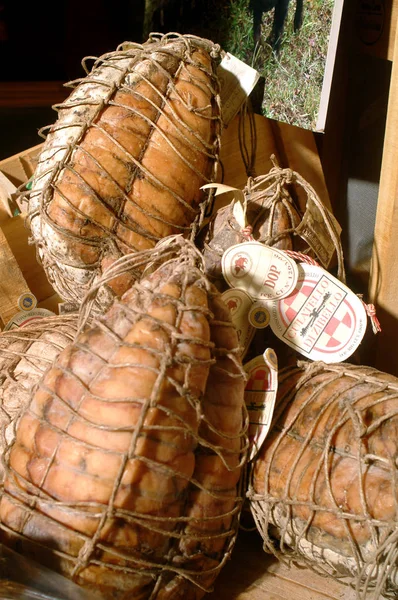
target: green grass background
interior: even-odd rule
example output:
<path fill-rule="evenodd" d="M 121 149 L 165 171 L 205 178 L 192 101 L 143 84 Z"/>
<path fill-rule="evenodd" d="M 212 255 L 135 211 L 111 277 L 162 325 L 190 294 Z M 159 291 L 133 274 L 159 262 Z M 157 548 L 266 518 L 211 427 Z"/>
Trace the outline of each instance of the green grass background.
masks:
<path fill-rule="evenodd" d="M 296 34 L 293 30 L 293 21 L 296 2 L 291 0 L 279 56 L 274 53 L 266 40 L 272 29 L 273 11 L 263 14 L 262 35 L 262 43 L 254 49 L 252 16 L 249 9 L 249 0 L 230 0 L 228 8 L 228 17 L 222 28 L 223 48 L 255 68 L 265 79 L 265 93 L 262 109 L 264 115 L 270 118 L 280 120 L 308 129 L 315 129 L 319 107 L 323 79 L 328 46 L 334 0 L 304 0 L 303 25 Z"/>

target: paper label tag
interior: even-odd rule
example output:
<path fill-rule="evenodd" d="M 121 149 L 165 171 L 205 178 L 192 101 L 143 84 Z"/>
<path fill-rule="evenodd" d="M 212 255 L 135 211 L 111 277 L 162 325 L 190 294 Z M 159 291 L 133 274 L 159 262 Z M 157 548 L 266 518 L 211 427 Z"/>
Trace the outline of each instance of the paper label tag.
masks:
<path fill-rule="evenodd" d="M 67 315 L 73 313 L 75 313 L 79 311 L 79 307 L 77 304 L 68 302 L 63 302 L 58 304 L 58 309 L 59 315 Z"/>
<path fill-rule="evenodd" d="M 53 316 L 55 313 L 46 309 L 36 308 L 29 311 L 25 311 L 17 313 L 4 327 L 4 331 L 18 328 L 22 328 L 34 321 L 38 319 L 46 317 Z"/>
<path fill-rule="evenodd" d="M 307 207 L 302 220 L 296 230 L 297 234 L 305 239 L 324 267 L 328 268 L 336 249 L 327 226 L 325 218 L 315 203 L 309 197 Z M 329 227 L 333 229 L 338 239 L 341 233 L 341 227 L 331 212 L 324 208 Z"/>
<path fill-rule="evenodd" d="M 261 75 L 254 69 L 245 63 L 229 53 L 226 53 L 217 69 L 217 73 L 220 84 L 220 90 L 222 113 L 222 117 L 226 127 L 236 115 L 254 88 Z"/>
<path fill-rule="evenodd" d="M 291 294 L 295 287 L 298 279 L 298 269 L 295 261 L 286 254 L 276 249 L 264 245 L 258 242 L 246 242 L 229 247 L 222 256 L 222 271 L 225 279 L 230 287 L 243 289 L 255 300 L 272 300 L 282 298 Z"/>
<path fill-rule="evenodd" d="M 260 449 L 269 431 L 274 410 L 278 383 L 278 367 L 276 354 L 272 349 L 268 348 L 263 355 L 255 358 L 245 365 L 244 368 L 249 377 L 245 389 L 245 402 L 249 417 L 249 427 L 248 434 L 250 446 L 249 453 L 249 460 L 253 459 Z"/>
<path fill-rule="evenodd" d="M 246 226 L 246 217 L 247 201 L 244 194 L 242 190 L 223 184 L 215 183 L 210 183 L 202 186 L 200 189 L 204 190 L 209 189 L 216 189 L 214 196 L 216 197 L 232 191 L 234 195 L 232 213 L 238 224 L 243 230 Z"/>
<path fill-rule="evenodd" d="M 327 363 L 341 362 L 347 359 L 357 349 L 366 331 L 367 317 L 362 301 L 347 287 L 321 267 L 300 263 L 299 268 L 299 278 L 294 291 L 290 296 L 272 304 L 270 308 L 271 319 L 270 324 L 272 330 L 280 339 L 303 355 L 313 360 L 321 360 Z"/>
<path fill-rule="evenodd" d="M 255 329 L 250 324 L 248 320 L 248 314 L 253 302 L 250 296 L 240 289 L 231 289 L 226 291 L 221 295 L 224 302 L 230 310 L 231 314 L 231 318 L 237 332 L 239 343 L 242 348 L 241 358 L 243 358 L 247 352 L 254 335 Z"/>

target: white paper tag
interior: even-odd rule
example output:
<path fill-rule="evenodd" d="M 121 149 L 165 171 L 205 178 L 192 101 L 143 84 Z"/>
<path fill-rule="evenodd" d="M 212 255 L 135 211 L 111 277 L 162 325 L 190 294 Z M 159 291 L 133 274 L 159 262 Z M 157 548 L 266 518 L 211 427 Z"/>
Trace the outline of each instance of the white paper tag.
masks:
<path fill-rule="evenodd" d="M 58 311 L 59 315 L 66 315 L 76 313 L 79 311 L 79 305 L 74 303 L 68 302 L 63 302 L 58 304 Z"/>
<path fill-rule="evenodd" d="M 298 279 L 298 269 L 295 261 L 285 253 L 257 242 L 245 242 L 231 247 L 226 250 L 222 258 L 222 271 L 225 279 L 230 287 L 243 289 L 255 300 L 267 301 L 282 298 L 291 294 L 295 287 Z"/>
<path fill-rule="evenodd" d="M 347 287 L 321 267 L 300 263 L 299 268 L 299 278 L 294 291 L 290 296 L 270 305 L 270 312 L 271 316 L 270 325 L 273 332 L 284 342 L 308 358 L 314 360 L 321 360 L 327 363 L 342 362 L 352 355 L 359 345 L 365 333 L 367 324 L 367 316 L 362 301 Z"/>
<path fill-rule="evenodd" d="M 32 309 L 34 310 L 20 312 L 15 314 L 9 322 L 4 326 L 4 331 L 18 328 L 22 328 L 28 325 L 34 321 L 43 318 L 55 315 L 53 312 L 46 309 L 38 308 Z"/>
<path fill-rule="evenodd" d="M 226 127 L 237 114 L 247 98 L 251 93 L 260 77 L 260 75 L 256 70 L 229 53 L 226 53 L 217 70 L 217 73 L 220 84 L 220 90 L 222 113 L 222 117 Z"/>
<path fill-rule="evenodd" d="M 250 325 L 248 318 L 248 314 L 253 302 L 250 296 L 242 290 L 238 289 L 231 289 L 226 291 L 221 295 L 224 302 L 230 310 L 232 321 L 236 329 L 240 346 L 242 347 L 241 357 L 243 358 L 247 352 L 256 330 Z"/>
<path fill-rule="evenodd" d="M 255 358 L 245 365 L 244 368 L 249 377 L 245 389 L 245 402 L 249 417 L 249 429 L 248 434 L 250 447 L 249 452 L 249 460 L 251 460 L 256 456 L 268 433 L 271 423 L 274 410 L 278 383 L 278 367 L 276 354 L 272 349 L 268 348 L 263 355 Z"/>
<path fill-rule="evenodd" d="M 338 222 L 332 213 L 325 207 L 323 207 L 324 213 L 323 216 L 316 204 L 309 198 L 307 203 L 307 207 L 301 222 L 296 229 L 296 233 L 306 240 L 310 247 L 315 253 L 323 267 L 327 269 L 331 261 L 336 250 L 334 243 L 327 226 L 327 223 L 334 231 L 336 238 L 339 239 L 342 230 Z"/>
<path fill-rule="evenodd" d="M 224 184 L 214 183 L 210 183 L 202 186 L 200 189 L 204 190 L 209 189 L 216 189 L 214 196 L 217 197 L 229 192 L 233 192 L 234 196 L 233 201 L 234 202 L 232 211 L 235 218 L 240 227 L 243 229 L 246 227 L 246 217 L 247 201 L 244 194 L 242 190 Z"/>

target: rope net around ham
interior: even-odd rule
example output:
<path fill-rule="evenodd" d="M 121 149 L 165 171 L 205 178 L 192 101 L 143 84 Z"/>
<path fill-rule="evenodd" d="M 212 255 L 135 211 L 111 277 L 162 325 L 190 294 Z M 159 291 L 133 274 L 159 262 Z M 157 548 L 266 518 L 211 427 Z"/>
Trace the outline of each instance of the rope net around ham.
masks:
<path fill-rule="evenodd" d="M 248 496 L 257 526 L 264 540 L 264 549 L 281 559 L 301 562 L 321 573 L 340 578 L 356 588 L 358 598 L 377 600 L 382 593 L 396 599 L 398 586 L 397 560 L 398 556 L 398 490 L 397 486 L 398 424 L 398 379 L 371 368 L 344 364 L 328 365 L 314 362 L 280 371 L 278 399 L 273 429 L 254 464 Z"/>
<path fill-rule="evenodd" d="M 202 185 L 215 179 L 220 145 L 221 117 L 219 90 L 216 68 L 220 58 L 220 48 L 211 42 L 194 36 L 174 34 L 154 35 L 144 45 L 127 42 L 114 51 L 95 59 L 91 71 L 86 68 L 87 76 L 66 85 L 75 88 L 66 101 L 57 106 L 58 120 L 50 128 L 33 177 L 31 190 L 23 193 L 29 201 L 29 223 L 38 254 L 49 279 L 63 299 L 73 302 L 80 302 L 88 289 L 112 261 L 125 254 L 152 248 L 158 240 L 173 234 L 193 235 L 205 211 L 208 199 L 200 189 Z M 98 300 L 102 308 L 109 306 L 112 296 L 108 289 Z M 127 281 L 123 291 L 132 283 Z"/>
<path fill-rule="evenodd" d="M 247 227 L 243 228 L 236 219 L 234 213 L 235 200 L 219 209 L 201 233 L 199 244 L 203 247 L 207 275 L 221 291 L 227 288 L 222 273 L 221 260 L 224 252 L 233 245 L 251 240 L 257 241 L 284 251 L 296 251 L 322 262 L 325 268 L 329 267 L 325 263 L 328 253 L 325 249 L 325 242 L 335 250 L 338 264 L 338 278 L 344 282 L 345 277 L 341 242 L 332 217 L 310 184 L 298 173 L 289 169 L 283 169 L 276 165 L 266 174 L 256 177 L 249 177 L 243 190 Z M 307 202 L 304 213 L 291 195 L 289 185 L 305 192 Z M 311 239 L 310 245 L 307 238 Z"/>
<path fill-rule="evenodd" d="M 65 316 L 57 316 L 40 319 L 24 327 L 0 333 L 0 452 L 1 456 L 0 471 L 0 482 L 2 483 L 4 472 L 4 463 L 7 450 L 15 438 L 15 430 L 19 416 L 29 402 L 33 388 L 43 374 L 51 365 L 53 361 L 64 348 L 72 341 L 77 330 L 78 320 L 78 314 Z"/>
<path fill-rule="evenodd" d="M 164 250 L 143 253 L 146 258 L 165 259 L 164 263 L 133 286 L 104 316 L 96 319 L 91 327 L 86 326 L 41 379 L 27 409 L 19 422 L 16 439 L 7 458 L 8 466 L 0 507 L 1 539 L 79 583 L 105 593 L 106 597 L 168 600 L 201 598 L 210 587 L 234 546 L 242 503 L 241 478 L 247 447 L 244 396 L 245 376 L 240 362 L 237 335 L 221 297 L 203 275 L 197 250 L 179 235 L 169 243 L 162 243 Z M 123 271 L 142 261 L 140 254 L 120 259 Z"/>

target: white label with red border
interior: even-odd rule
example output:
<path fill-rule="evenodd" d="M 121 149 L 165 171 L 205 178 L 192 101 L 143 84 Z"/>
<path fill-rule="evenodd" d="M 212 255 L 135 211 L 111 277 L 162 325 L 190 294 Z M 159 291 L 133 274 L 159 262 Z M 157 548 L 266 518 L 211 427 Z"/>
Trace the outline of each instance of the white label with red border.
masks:
<path fill-rule="evenodd" d="M 362 301 L 347 287 L 321 267 L 299 263 L 299 277 L 293 293 L 277 302 L 270 303 L 270 326 L 275 335 L 291 347 L 311 360 L 320 360 L 327 363 L 342 362 L 354 353 L 362 340 L 366 330 L 367 320 L 366 311 Z"/>
<path fill-rule="evenodd" d="M 254 335 L 255 330 L 249 322 L 248 318 L 248 314 L 253 302 L 250 296 L 242 290 L 234 288 L 227 290 L 221 295 L 224 302 L 230 310 L 232 321 L 236 329 L 240 346 L 242 347 L 241 357 L 243 358 L 247 352 Z"/>
<path fill-rule="evenodd" d="M 252 460 L 256 455 L 260 449 L 267 435 L 270 428 L 275 405 L 278 383 L 278 368 L 277 357 L 274 351 L 269 347 L 262 356 L 258 356 L 245 365 L 244 368 L 249 377 L 245 389 L 245 402 L 249 417 L 249 427 L 248 434 L 250 447 L 248 460 Z"/>
<path fill-rule="evenodd" d="M 246 242 L 229 247 L 222 256 L 222 271 L 225 279 L 230 287 L 243 289 L 255 300 L 269 301 L 282 298 L 291 294 L 296 285 L 298 277 L 298 269 L 295 261 L 285 253 L 257 242 Z"/>
<path fill-rule="evenodd" d="M 38 308 L 28 311 L 20 312 L 13 316 L 11 320 L 8 322 L 4 328 L 4 331 L 18 328 L 22 328 L 28 325 L 34 321 L 43 318 L 56 315 L 53 312 L 46 309 Z"/>

